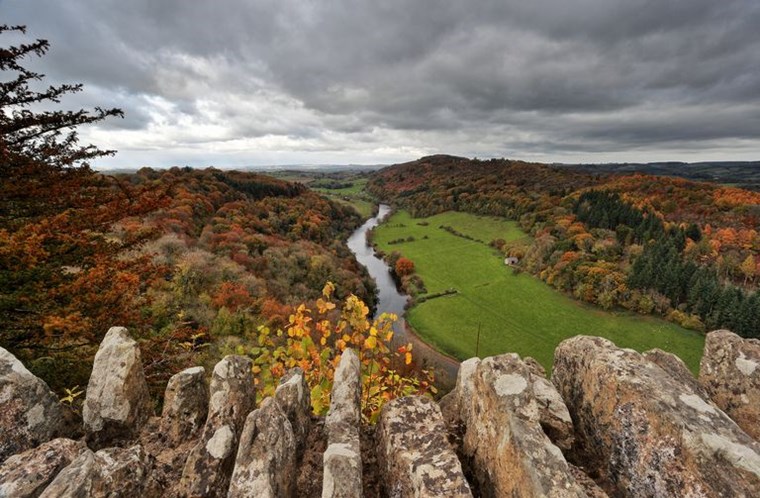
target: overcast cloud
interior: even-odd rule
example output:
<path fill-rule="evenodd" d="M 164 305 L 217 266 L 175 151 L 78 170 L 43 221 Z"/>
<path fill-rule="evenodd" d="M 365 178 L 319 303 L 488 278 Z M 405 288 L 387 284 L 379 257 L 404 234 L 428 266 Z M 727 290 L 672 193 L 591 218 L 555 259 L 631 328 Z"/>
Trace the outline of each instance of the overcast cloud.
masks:
<path fill-rule="evenodd" d="M 84 82 L 85 92 L 66 101 L 67 106 L 121 106 L 127 117 L 82 131 L 83 138 L 105 148 L 120 150 L 116 158 L 99 163 L 103 167 L 194 165 L 230 166 L 307 163 L 384 163 L 404 161 L 434 153 L 571 162 L 686 160 L 760 160 L 760 2 L 756 0 L 406 0 L 127 0 L 0 0 L 0 22 L 27 25 L 31 37 L 49 39 L 52 51 L 33 65 L 52 82 Z M 0 47 L 13 40 L 5 35 Z"/>

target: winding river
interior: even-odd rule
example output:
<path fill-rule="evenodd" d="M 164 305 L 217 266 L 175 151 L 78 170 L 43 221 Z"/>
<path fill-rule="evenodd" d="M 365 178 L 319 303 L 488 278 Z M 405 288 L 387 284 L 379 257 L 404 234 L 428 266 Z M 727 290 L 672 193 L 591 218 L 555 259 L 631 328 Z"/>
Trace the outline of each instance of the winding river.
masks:
<path fill-rule="evenodd" d="M 422 364 L 433 367 L 436 373 L 437 384 L 444 388 L 451 388 L 455 382 L 459 365 L 458 361 L 439 352 L 423 341 L 411 330 L 404 318 L 405 308 L 409 297 L 398 292 L 387 265 L 382 259 L 378 258 L 372 247 L 368 245 L 366 236 L 369 231 L 383 221 L 391 212 L 391 207 L 385 204 L 379 204 L 378 215 L 368 220 L 349 237 L 347 244 L 359 263 L 366 267 L 371 277 L 375 280 L 378 290 L 378 300 L 376 316 L 385 313 L 392 313 L 400 317 L 394 324 L 394 336 L 393 343 L 394 347 L 411 342 L 416 360 L 421 360 Z"/>

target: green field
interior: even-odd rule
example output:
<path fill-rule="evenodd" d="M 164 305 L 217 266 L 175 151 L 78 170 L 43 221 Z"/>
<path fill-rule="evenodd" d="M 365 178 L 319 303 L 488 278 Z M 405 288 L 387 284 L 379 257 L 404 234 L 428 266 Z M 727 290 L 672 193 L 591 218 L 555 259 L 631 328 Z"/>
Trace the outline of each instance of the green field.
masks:
<path fill-rule="evenodd" d="M 353 186 L 339 189 L 330 189 L 309 185 L 314 190 L 338 202 L 352 206 L 365 219 L 372 217 L 374 204 L 367 200 L 363 190 L 367 182 L 367 178 L 357 178 L 352 180 Z"/>
<path fill-rule="evenodd" d="M 475 356 L 478 329 L 480 329 L 479 357 L 515 351 L 522 356 L 533 356 L 547 368 L 551 367 L 554 349 L 563 339 L 580 334 L 604 336 L 620 346 L 642 351 L 658 348 L 675 353 L 684 360 L 693 372 L 697 373 L 704 343 L 703 335 L 657 318 L 622 312 L 609 312 L 579 303 L 549 287 L 538 279 L 527 274 L 517 274 L 503 264 L 503 258 L 485 244 L 496 237 L 511 241 L 527 236 L 512 221 L 461 213 L 449 212 L 423 219 L 413 219 L 405 211 L 396 213 L 377 229 L 374 240 L 383 251 L 398 251 L 415 262 L 417 272 L 424 280 L 428 293 L 435 293 L 453 287 L 459 294 L 432 299 L 416 305 L 407 314 L 408 321 L 426 341 L 443 351 L 461 359 Z M 464 239 L 441 229 L 439 225 L 447 225 L 484 243 Z M 389 245 L 388 241 L 414 236 L 415 241 Z"/>

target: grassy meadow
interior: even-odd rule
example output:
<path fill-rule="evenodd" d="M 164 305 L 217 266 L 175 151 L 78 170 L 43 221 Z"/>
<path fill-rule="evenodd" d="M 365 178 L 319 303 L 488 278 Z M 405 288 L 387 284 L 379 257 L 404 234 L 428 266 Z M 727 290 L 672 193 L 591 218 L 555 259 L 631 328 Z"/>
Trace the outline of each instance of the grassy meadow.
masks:
<path fill-rule="evenodd" d="M 501 238 L 509 242 L 527 236 L 513 222 L 497 218 L 450 212 L 423 219 L 413 219 L 406 211 L 398 211 L 376 230 L 375 241 L 384 252 L 398 251 L 415 262 L 417 273 L 423 278 L 429 295 L 454 287 L 458 294 L 422 301 L 407 312 L 407 320 L 425 340 L 439 349 L 460 359 L 476 356 L 477 330 L 481 329 L 477 356 L 483 357 L 506 352 L 516 352 L 522 356 L 532 356 L 546 367 L 551 368 L 554 348 L 564 339 L 579 334 L 604 336 L 620 346 L 642 351 L 658 348 L 674 353 L 683 359 L 694 373 L 698 370 L 704 342 L 702 335 L 657 318 L 625 312 L 610 312 L 582 304 L 558 292 L 531 275 L 515 273 L 487 243 L 492 239 Z M 482 242 L 469 240 L 440 229 L 443 224 Z M 389 241 L 414 237 L 411 242 L 389 244 Z"/>
<path fill-rule="evenodd" d="M 329 198 L 338 202 L 352 206 L 364 219 L 372 218 L 374 203 L 367 201 L 363 190 L 367 182 L 367 178 L 355 178 L 350 181 L 354 184 L 350 187 L 338 189 L 331 189 L 309 185 L 312 189 Z"/>

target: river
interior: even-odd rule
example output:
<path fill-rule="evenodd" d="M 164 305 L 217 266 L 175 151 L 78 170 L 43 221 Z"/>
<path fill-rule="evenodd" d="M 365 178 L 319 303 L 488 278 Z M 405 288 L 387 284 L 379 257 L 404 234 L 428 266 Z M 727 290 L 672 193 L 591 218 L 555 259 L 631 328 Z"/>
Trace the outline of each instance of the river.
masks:
<path fill-rule="evenodd" d="M 459 364 L 457 360 L 441 353 L 420 339 L 409 327 L 404 317 L 405 307 L 410 297 L 399 293 L 386 263 L 376 255 L 372 247 L 367 244 L 366 233 L 383 221 L 391 212 L 391 207 L 385 204 L 379 204 L 378 215 L 368 220 L 349 237 L 347 244 L 359 263 L 366 267 L 371 277 L 375 280 L 378 290 L 378 299 L 376 317 L 383 313 L 392 313 L 398 316 L 398 320 L 394 324 L 394 338 L 392 343 L 394 347 L 412 342 L 414 355 L 421 364 L 433 367 L 436 373 L 436 382 L 442 389 L 450 389 L 455 382 Z"/>

